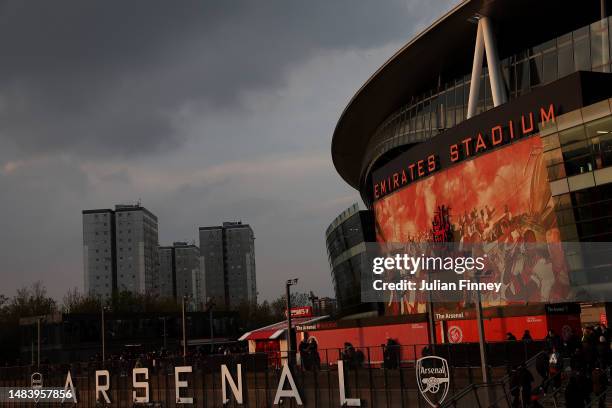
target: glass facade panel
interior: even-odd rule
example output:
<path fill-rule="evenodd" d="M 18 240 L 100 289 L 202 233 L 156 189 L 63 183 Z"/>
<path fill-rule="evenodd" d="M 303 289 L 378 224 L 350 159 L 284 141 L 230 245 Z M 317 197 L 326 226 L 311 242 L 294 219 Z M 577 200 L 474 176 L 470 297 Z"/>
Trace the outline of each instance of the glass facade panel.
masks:
<path fill-rule="evenodd" d="M 605 118 L 590 122 L 585 125 L 587 138 L 600 137 L 600 136 L 610 134 L 612 131 L 612 117 L 607 117 Z"/>
<path fill-rule="evenodd" d="M 584 141 L 586 140 L 585 134 L 583 126 L 579 126 L 560 132 L 559 133 L 560 146 L 565 146 L 574 143 Z"/>
<path fill-rule="evenodd" d="M 570 209 L 566 210 L 556 211 L 557 221 L 559 225 L 564 225 L 571 224 L 575 223 L 574 210 Z"/>
<path fill-rule="evenodd" d="M 575 71 L 586 70 L 591 70 L 590 55 L 590 50 L 589 31 L 588 27 L 584 27 L 584 28 L 574 31 L 573 36 Z"/>
<path fill-rule="evenodd" d="M 431 123 L 431 129 L 432 133 L 436 132 L 440 127 L 440 98 L 436 96 L 434 96 L 433 98 L 432 96 L 431 107 L 431 113 L 430 117 Z"/>
<path fill-rule="evenodd" d="M 612 134 L 608 133 L 608 134 L 602 136 L 591 140 L 593 144 L 594 156 L 595 167 L 599 169 L 610 166 L 612 165 Z"/>
<path fill-rule="evenodd" d="M 608 29 L 608 20 L 605 19 L 594 23 L 590 25 L 591 51 L 591 66 L 593 70 L 603 72 L 610 72 L 610 49 Z"/>
<path fill-rule="evenodd" d="M 558 69 L 558 74 L 559 78 L 566 76 L 574 72 L 574 68 L 573 47 L 571 40 L 571 35 L 567 36 L 563 36 L 558 39 L 558 49 L 557 53 Z"/>
<path fill-rule="evenodd" d="M 501 64 L 502 68 L 502 74 L 506 90 L 506 91 L 510 96 L 510 93 L 513 88 L 513 78 L 511 75 L 511 69 L 510 60 L 511 59 L 507 58 L 503 60 L 502 60 Z"/>
<path fill-rule="evenodd" d="M 563 157 L 561 151 L 561 149 L 556 149 L 549 151 L 545 152 L 543 156 L 544 156 L 545 165 L 548 166 L 561 163 L 563 162 Z"/>
<path fill-rule="evenodd" d="M 444 116 L 445 122 L 443 126 L 447 128 L 453 127 L 455 124 L 455 91 L 455 87 L 451 87 L 451 88 L 447 90 L 446 97 L 445 115 Z"/>
<path fill-rule="evenodd" d="M 553 52 L 548 52 L 543 54 L 542 60 L 543 62 L 542 73 L 542 77 L 543 83 L 549 83 L 555 81 L 557 78 L 557 55 Z"/>
<path fill-rule="evenodd" d="M 524 60 L 517 63 L 516 66 L 517 91 L 517 96 L 519 96 L 528 93 L 530 89 L 530 71 L 529 60 Z"/>
<path fill-rule="evenodd" d="M 592 157 L 590 153 L 590 147 L 585 137 L 584 128 L 583 126 L 578 126 L 560 133 L 560 138 L 562 155 L 565 162 L 566 174 L 569 176 L 579 174 L 590 171 L 594 171 Z"/>
<path fill-rule="evenodd" d="M 467 115 L 467 109 L 469 98 L 469 93 L 470 89 L 471 79 L 466 74 L 464 81 L 463 91 L 463 95 L 464 105 L 463 114 L 461 118 L 461 121 L 465 120 L 465 119 Z"/>
<path fill-rule="evenodd" d="M 529 63 L 530 69 L 530 81 L 531 87 L 535 87 L 543 83 L 543 61 L 542 56 L 543 55 L 539 54 L 531 58 Z"/>
<path fill-rule="evenodd" d="M 610 18 L 590 24 L 582 28 L 504 58 L 501 63 L 503 75 L 510 99 L 526 94 L 536 87 L 553 82 L 578 70 L 610 71 L 612 43 L 610 39 Z M 460 77 L 447 80 L 434 89 L 419 95 L 411 96 L 409 104 L 403 106 L 390 116 L 376 131 L 363 163 L 369 164 L 376 157 L 390 149 L 406 143 L 420 142 L 434 136 L 445 129 L 455 126 L 465 119 L 469 95 L 470 75 L 466 74 Z M 481 113 L 493 107 L 486 65 L 480 79 L 481 83 L 477 113 Z M 604 157 L 608 154 L 609 140 L 607 136 L 593 142 L 593 149 Z M 412 135 L 407 139 L 406 134 Z"/>
<path fill-rule="evenodd" d="M 564 131 L 552 134 L 542 138 L 544 163 L 547 167 L 549 181 L 584 173 L 612 166 L 612 115 Z"/>
<path fill-rule="evenodd" d="M 337 224 L 329 227 L 326 233 L 326 239 L 329 263 L 332 269 L 332 279 L 335 293 L 339 308 L 345 312 L 349 312 L 361 305 L 361 273 L 367 273 L 367 265 L 362 264 L 364 260 L 363 253 L 364 249 L 358 245 L 375 240 L 374 219 L 371 211 L 358 211 L 351 215 L 348 215 Z"/>
<path fill-rule="evenodd" d="M 575 192 L 565 194 L 555 197 L 555 209 L 561 235 L 562 241 L 610 241 L 612 238 L 612 219 L 609 209 L 612 204 L 612 184 L 606 184 L 595 188 L 591 188 Z"/>
<path fill-rule="evenodd" d="M 587 136 L 591 144 L 591 148 L 593 153 L 595 169 L 599 169 L 610 166 L 612 165 L 612 117 L 608 117 L 590 123 L 586 125 Z"/>
<path fill-rule="evenodd" d="M 552 181 L 566 177 L 565 166 L 563 163 L 562 164 L 554 165 L 550 167 L 548 167 L 548 177 L 549 181 Z"/>
<path fill-rule="evenodd" d="M 559 147 L 560 145 L 559 141 L 559 137 L 557 133 L 555 133 L 543 138 L 542 137 L 543 151 L 546 151 L 554 149 Z"/>
<path fill-rule="evenodd" d="M 558 209 L 563 209 L 572 208 L 572 202 L 571 198 L 569 194 L 563 194 L 565 195 L 561 195 L 553 197 L 555 204 L 555 208 Z"/>

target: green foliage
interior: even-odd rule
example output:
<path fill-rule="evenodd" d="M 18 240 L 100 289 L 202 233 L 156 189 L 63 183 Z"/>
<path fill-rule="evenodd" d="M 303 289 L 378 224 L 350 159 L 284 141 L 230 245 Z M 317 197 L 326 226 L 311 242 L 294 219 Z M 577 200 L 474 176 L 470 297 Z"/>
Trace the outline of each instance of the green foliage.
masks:
<path fill-rule="evenodd" d="M 102 306 L 102 302 L 100 298 L 94 296 L 81 294 L 76 287 L 69 290 L 63 298 L 62 311 L 64 313 L 98 313 Z"/>
<path fill-rule="evenodd" d="M 270 302 L 266 300 L 262 303 L 258 304 L 246 302 L 242 303 L 237 309 L 245 330 L 250 330 L 263 327 L 286 319 L 286 296 L 282 296 Z M 291 293 L 291 299 L 292 307 L 306 306 L 310 304 L 308 293 Z"/>
<path fill-rule="evenodd" d="M 111 310 L 118 313 L 141 312 L 155 313 L 156 312 L 177 312 L 181 311 L 181 306 L 180 301 L 177 301 L 172 298 L 162 298 L 148 294 L 139 294 L 126 291 L 115 293 L 111 298 L 109 304 Z"/>
<path fill-rule="evenodd" d="M 271 311 L 270 304 L 266 301 L 260 304 L 244 302 L 239 305 L 237 309 L 244 331 L 254 329 L 269 325 L 276 322 L 276 321 Z"/>
<path fill-rule="evenodd" d="M 36 282 L 30 286 L 18 289 L 16 295 L 10 299 L 3 295 L 0 295 L 0 321 L 7 323 L 19 322 L 19 318 L 37 316 L 50 314 L 57 311 L 57 306 L 55 300 L 47 295 L 46 287 L 40 282 Z"/>
<path fill-rule="evenodd" d="M 173 312 L 178 312 L 182 309 L 180 303 L 171 298 L 163 298 L 146 294 L 137 294 L 126 291 L 116 293 L 109 299 L 104 300 L 98 297 L 79 293 L 76 287 L 67 292 L 63 299 L 62 311 L 65 313 L 98 313 L 102 307 L 107 308 L 109 312 L 123 313 L 138 312 L 160 313 Z"/>
<path fill-rule="evenodd" d="M 286 294 L 274 300 L 271 304 L 271 308 L 273 316 L 279 321 L 286 318 L 285 312 L 286 308 Z M 310 296 L 306 293 L 293 292 L 295 293 L 291 293 L 291 308 L 297 307 L 306 306 L 310 305 L 309 297 Z"/>

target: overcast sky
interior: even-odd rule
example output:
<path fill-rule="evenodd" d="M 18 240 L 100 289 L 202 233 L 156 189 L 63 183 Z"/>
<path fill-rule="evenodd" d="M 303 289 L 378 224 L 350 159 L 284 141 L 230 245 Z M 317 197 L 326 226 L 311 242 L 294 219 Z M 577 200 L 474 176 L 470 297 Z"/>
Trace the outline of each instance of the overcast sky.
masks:
<path fill-rule="evenodd" d="M 133 0 L 129 1 L 17 1 L 0 2 L 0 252 L 0 294 L 13 295 L 16 289 L 40 279 L 59 300 L 69 287 L 83 288 L 81 210 L 92 208 L 111 208 L 114 204 L 140 201 L 159 218 L 160 244 L 197 239 L 197 228 L 237 219 L 252 225 L 256 236 L 256 266 L 260 299 L 278 297 L 284 278 L 300 277 L 296 290 L 334 296 L 323 234 L 333 218 L 360 197 L 344 183 L 331 164 L 330 143 L 336 121 L 352 95 L 389 56 L 450 7 L 454 1 L 440 0 L 202 1 Z"/>

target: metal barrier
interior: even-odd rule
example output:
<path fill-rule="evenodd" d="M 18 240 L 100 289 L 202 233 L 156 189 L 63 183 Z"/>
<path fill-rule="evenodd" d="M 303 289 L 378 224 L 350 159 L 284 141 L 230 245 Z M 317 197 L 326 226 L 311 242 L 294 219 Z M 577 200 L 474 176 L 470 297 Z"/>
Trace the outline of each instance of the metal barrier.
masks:
<path fill-rule="evenodd" d="M 441 407 L 475 406 L 482 407 L 513 407 L 513 396 L 521 387 L 511 387 L 511 373 L 508 373 L 496 381 L 492 381 L 488 384 L 471 384 L 456 394 L 450 399 L 445 402 Z M 512 366 L 522 365 L 533 374 L 535 374 L 534 379 L 536 378 L 537 374 L 534 369 L 537 359 L 546 351 L 540 351 L 525 361 Z M 546 381 L 554 381 L 551 378 Z"/>
<path fill-rule="evenodd" d="M 149 367 L 150 400 L 165 407 L 174 407 L 176 402 L 174 366 L 192 366 L 192 372 L 183 376 L 189 384 L 187 395 L 193 397 L 196 405 L 202 407 L 215 407 L 224 406 L 221 400 L 221 365 L 225 364 L 231 373 L 236 374 L 237 364 L 241 364 L 246 398 L 249 407 L 272 407 L 283 363 L 294 360 L 291 371 L 306 407 L 340 407 L 340 391 L 338 361 L 344 361 L 344 386 L 347 397 L 360 398 L 364 407 L 429 407 L 420 395 L 415 372 L 415 361 L 425 355 L 435 355 L 447 359 L 449 366 L 449 397 L 469 385 L 479 382 L 482 377 L 477 344 L 444 344 L 430 348 L 426 345 L 359 347 L 348 349 L 318 349 L 318 362 L 308 365 L 299 352 L 287 359 L 287 354 L 279 352 L 178 357 L 159 359 L 120 360 L 114 358 L 105 362 L 94 362 L 53 365 L 42 365 L 38 370 L 33 367 L 0 367 L 0 387 L 29 386 L 30 376 L 34 370 L 42 374 L 45 386 L 63 387 L 69 370 L 78 394 L 79 406 L 96 406 L 95 385 L 95 370 L 106 369 L 111 373 L 109 396 L 115 407 L 132 406 L 132 369 L 136 366 Z M 491 358 L 491 374 L 498 379 L 506 375 L 509 367 L 536 354 L 537 347 L 543 348 L 543 342 L 526 343 L 511 342 L 488 344 Z M 289 399 L 284 406 L 295 406 L 295 401 Z"/>

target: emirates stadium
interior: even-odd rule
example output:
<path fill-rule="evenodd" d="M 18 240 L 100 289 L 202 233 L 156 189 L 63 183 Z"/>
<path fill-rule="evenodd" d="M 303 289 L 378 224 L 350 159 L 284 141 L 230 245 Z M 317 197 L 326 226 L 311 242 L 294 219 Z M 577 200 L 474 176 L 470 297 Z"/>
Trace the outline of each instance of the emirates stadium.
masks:
<path fill-rule="evenodd" d="M 606 1 L 568 2 L 509 0 L 464 0 L 401 48 L 358 89 L 340 116 L 333 134 L 331 149 L 333 162 L 339 175 L 359 193 L 374 218 L 376 242 L 450 241 L 459 242 L 612 242 L 612 125 L 611 24 Z M 584 324 L 607 323 L 607 302 L 551 304 L 546 300 L 551 293 L 564 297 L 563 288 L 586 279 L 593 285 L 609 284 L 612 267 L 592 260 L 588 272 L 555 268 L 556 253 L 542 255 L 554 266 L 546 278 L 526 266 L 508 281 L 507 293 L 529 294 L 527 304 L 485 308 L 487 340 L 504 340 L 510 327 L 518 335 L 529 329 L 535 337 L 544 338 L 548 330 L 579 333 Z M 473 314 L 467 309 L 438 311 L 436 323 L 437 342 L 478 341 Z M 409 298 L 396 298 L 384 303 L 384 318 L 416 316 L 426 313 L 426 305 Z M 344 282 L 345 287 L 359 287 L 359 283 Z"/>

